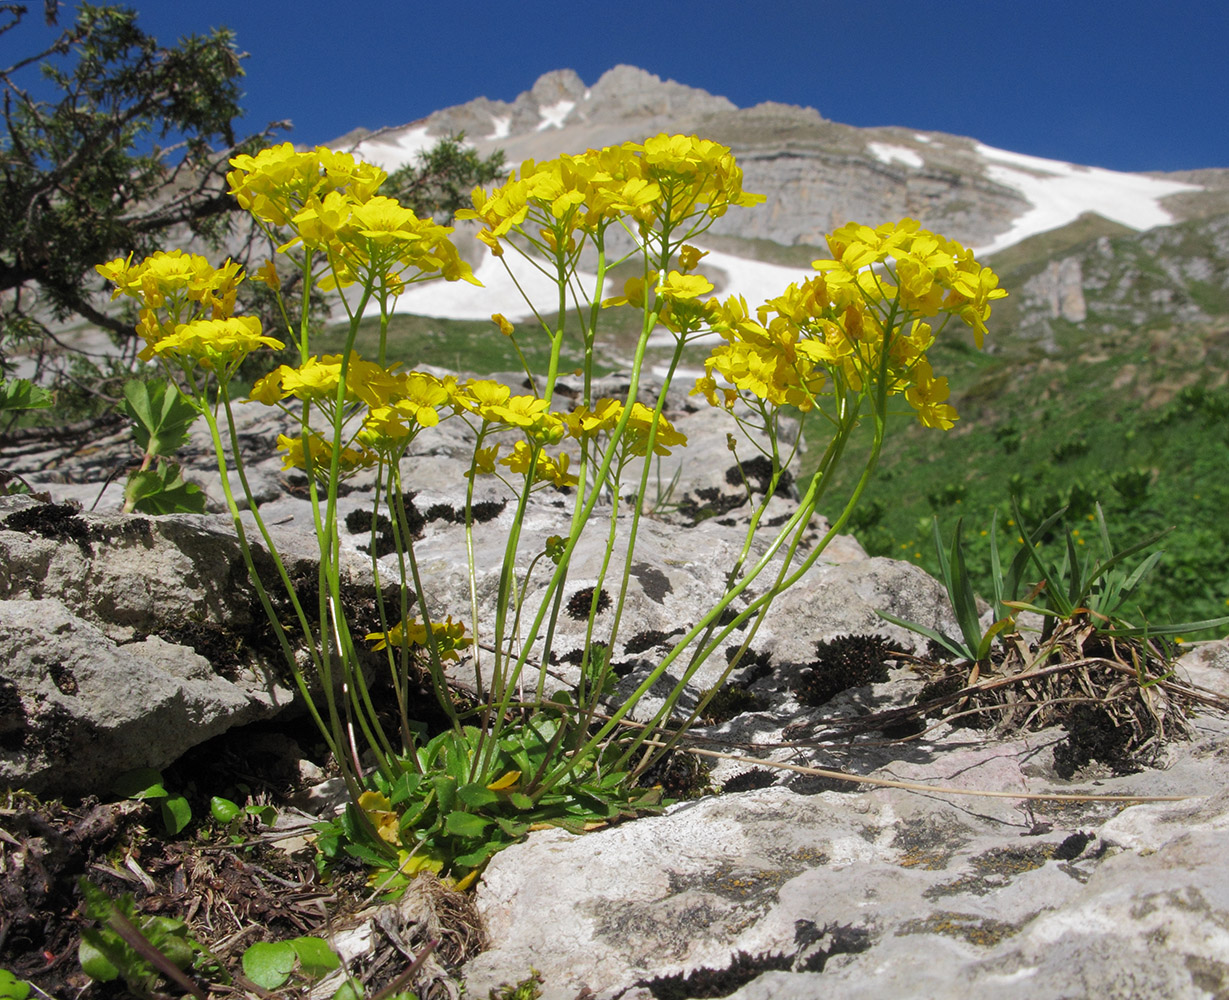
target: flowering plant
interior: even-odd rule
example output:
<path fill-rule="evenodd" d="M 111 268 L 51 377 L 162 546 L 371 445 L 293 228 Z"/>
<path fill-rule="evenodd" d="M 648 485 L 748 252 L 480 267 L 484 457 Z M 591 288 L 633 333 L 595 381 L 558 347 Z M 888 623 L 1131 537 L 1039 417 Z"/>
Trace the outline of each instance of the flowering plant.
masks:
<path fill-rule="evenodd" d="M 295 260 L 306 286 L 337 290 L 350 319 L 348 344 L 338 355 L 312 354 L 306 313 L 273 338 L 253 319 L 231 315 L 240 271 L 177 252 L 99 266 L 118 290 L 139 300 L 144 353 L 176 376 L 209 424 L 235 529 L 247 537 L 226 473 L 232 461 L 254 523 L 295 612 L 297 627 L 281 625 L 249 552 L 248 569 L 301 688 L 342 770 L 353 805 L 321 843 L 325 855 L 344 850 L 407 875 L 425 866 L 470 879 L 494 851 L 542 821 L 576 829 L 655 806 L 661 794 L 639 780 L 703 712 L 707 697 L 681 722 L 677 703 L 698 669 L 739 628 L 752 624 L 725 676 L 736 667 L 774 598 L 802 577 L 849 518 L 877 464 L 890 407 L 900 399 L 929 427 L 949 429 L 958 418 L 925 353 L 952 317 L 970 326 L 980 347 L 992 301 L 1006 294 L 970 251 L 907 220 L 875 229 L 851 223 L 829 236 L 830 259 L 815 261 L 816 274 L 751 311 L 742 298 L 706 298 L 714 286 L 698 269 L 705 254 L 692 245 L 722 214 L 763 200 L 743 190 L 741 171 L 727 148 L 693 136 L 662 136 L 519 167 L 501 187 L 475 190 L 460 218 L 478 223 L 477 237 L 512 274 L 531 267 L 552 279 L 558 296 L 541 325 L 551 347 L 546 372 L 526 370 L 528 393 L 488 379 L 443 378 L 386 364 L 385 335 L 394 300 L 412 281 L 477 281 L 443 228 L 378 194 L 384 173 L 343 153 L 276 147 L 232 160 L 231 193 Z M 630 694 L 611 705 L 614 648 L 654 457 L 687 443 L 663 410 L 687 345 L 706 333 L 720 337 L 692 391 L 731 421 L 731 448 L 744 438 L 763 453 L 771 472 L 722 593 Z M 304 609 L 248 488 L 233 418 L 229 379 L 248 352 L 297 340 L 299 364 L 281 366 L 256 382 L 249 398 L 285 411 L 299 430 L 279 440 L 286 465 L 306 473 L 320 552 L 318 607 Z M 466 424 L 473 444 L 463 516 L 470 557 L 471 607 L 432 617 L 403 496 L 402 463 L 412 443 L 447 419 Z M 356 635 L 342 596 L 337 499 L 342 480 L 361 475 L 372 478 L 376 510 L 388 510 L 396 552 L 382 561 L 372 548 L 380 629 Z M 546 668 L 574 552 L 587 527 L 605 521 L 603 568 L 588 607 L 587 640 L 575 687 L 548 693 Z M 475 483 L 497 475 L 517 493 L 493 609 L 479 606 L 473 561 Z M 623 398 L 596 393 L 594 359 L 604 309 L 635 308 L 641 318 Z M 856 426 L 865 420 L 874 430 L 863 474 L 820 542 L 804 545 L 804 536 Z M 786 414 L 822 428 L 827 447 L 806 459 L 809 486 L 768 543 L 755 545 L 768 504 L 802 458 L 800 439 L 783 433 Z M 560 531 L 521 573 L 522 525 L 533 493 L 560 490 L 571 502 Z M 410 717 L 411 678 L 420 663 L 448 722 L 443 731 L 426 741 Z M 382 657 L 396 701 L 399 733 L 381 728 L 364 664 L 373 651 Z M 639 401 L 646 348 L 661 327 L 674 345 L 654 406 Z M 560 357 L 569 336 L 583 351 L 582 385 L 574 405 L 560 407 Z M 609 633 L 598 636 L 599 592 L 618 548 L 624 555 Z M 473 704 L 454 699 L 445 665 L 464 656 L 474 668 Z M 679 677 L 655 713 L 630 727 L 632 713 L 672 665 Z M 353 351 L 361 317 L 378 308 L 381 335 L 375 358 Z M 550 577 L 536 610 L 526 613 L 527 578 L 541 564 Z M 293 647 L 305 643 L 320 683 L 315 698 Z M 635 268 L 618 295 L 609 295 L 608 276 L 618 265 Z M 397 574 L 395 601 L 380 586 L 391 565 Z M 277 289 L 277 271 L 270 265 L 254 277 Z M 579 268 L 582 253 L 597 266 L 588 283 Z M 517 341 L 513 324 L 496 314 L 501 332 Z M 755 584 L 740 612 L 730 607 Z"/>

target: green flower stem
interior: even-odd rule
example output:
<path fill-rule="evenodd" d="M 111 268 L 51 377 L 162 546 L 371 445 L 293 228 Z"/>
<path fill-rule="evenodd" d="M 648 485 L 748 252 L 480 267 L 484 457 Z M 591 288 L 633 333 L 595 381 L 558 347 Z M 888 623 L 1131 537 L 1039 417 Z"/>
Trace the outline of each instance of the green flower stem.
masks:
<path fill-rule="evenodd" d="M 652 313 L 638 342 L 633 360 L 627 397 L 629 402 L 610 436 L 611 440 L 606 450 L 592 489 L 574 521 L 583 529 L 608 479 L 618 443 L 625 431 L 631 415 L 630 403 L 636 399 L 649 333 L 656 324 L 657 314 Z M 537 636 L 548 611 L 549 599 L 561 586 L 566 577 L 571 556 L 579 540 L 580 532 L 575 526 L 565 543 L 564 549 L 529 632 L 530 636 Z M 508 708 L 510 687 L 514 686 L 528 659 L 530 647 L 526 646 L 521 652 L 507 682 L 508 687 L 501 701 L 496 717 L 497 730 L 502 728 L 502 720 Z"/>
<path fill-rule="evenodd" d="M 399 531 L 395 538 L 401 553 L 400 539 L 405 538 L 404 550 L 411 574 L 416 601 L 424 623 L 429 661 L 429 669 L 434 693 L 449 718 L 450 725 L 459 733 L 461 728 L 449 690 L 437 639 L 434 633 L 414 549 L 412 537 L 404 504 L 399 465 L 395 473 L 394 503 Z M 403 644 L 405 639 L 403 630 Z"/>
<path fill-rule="evenodd" d="M 225 500 L 233 522 L 246 568 L 268 619 L 274 630 L 300 692 L 331 753 L 342 762 L 341 771 L 348 791 L 354 796 L 360 793 L 357 778 L 344 763 L 344 736 L 335 713 L 330 712 L 330 721 L 327 726 L 318 710 L 288 639 L 256 569 L 239 509 L 229 483 L 227 460 L 216 418 L 208 406 L 202 408 L 213 443 Z M 219 396 L 225 407 L 232 448 L 253 518 L 298 617 L 303 636 L 319 669 L 319 662 L 312 644 L 312 631 L 277 549 L 255 504 L 251 503 L 251 494 L 242 465 L 235 427 L 226 386 L 218 385 Z"/>

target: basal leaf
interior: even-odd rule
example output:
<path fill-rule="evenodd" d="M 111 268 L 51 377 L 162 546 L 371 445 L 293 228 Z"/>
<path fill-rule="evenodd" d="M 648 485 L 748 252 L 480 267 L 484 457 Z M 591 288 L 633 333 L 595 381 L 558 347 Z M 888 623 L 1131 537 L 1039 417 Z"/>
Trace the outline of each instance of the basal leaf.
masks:
<path fill-rule="evenodd" d="M 454 811 L 447 814 L 444 825 L 446 831 L 455 835 L 465 837 L 481 837 L 492 821 L 476 814 Z"/>
<path fill-rule="evenodd" d="M 29 983 L 16 977 L 13 973 L 6 969 L 0 968 L 0 1000 L 26 1000 L 30 993 L 31 987 Z"/>
<path fill-rule="evenodd" d="M 298 956 L 303 975 L 312 979 L 320 978 L 340 967 L 339 959 L 327 942 L 318 937 L 300 937 L 289 940 Z"/>
<path fill-rule="evenodd" d="M 133 799 L 153 799 L 166 797 L 168 793 L 163 785 L 161 772 L 153 768 L 143 767 L 125 772 L 115 779 L 111 789 L 121 797 Z"/>
<path fill-rule="evenodd" d="M 288 980 L 296 959 L 296 950 L 289 941 L 275 942 L 257 942 L 247 948 L 241 960 L 244 975 L 259 987 L 268 990 L 278 989 Z"/>
<path fill-rule="evenodd" d="M 160 802 L 163 822 L 168 833 L 173 836 L 178 834 L 191 822 L 191 808 L 187 799 L 181 795 L 170 795 Z"/>
<path fill-rule="evenodd" d="M 499 802 L 499 795 L 480 782 L 476 782 L 460 786 L 457 790 L 457 796 L 462 803 L 473 808 L 478 808 Z"/>

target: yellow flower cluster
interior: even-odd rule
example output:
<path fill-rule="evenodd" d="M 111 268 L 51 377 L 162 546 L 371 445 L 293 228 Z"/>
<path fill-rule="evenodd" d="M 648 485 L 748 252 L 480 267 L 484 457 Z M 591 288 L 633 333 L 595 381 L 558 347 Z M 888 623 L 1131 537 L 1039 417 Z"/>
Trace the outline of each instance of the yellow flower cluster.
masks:
<path fill-rule="evenodd" d="M 693 332 L 703 325 L 706 317 L 706 306 L 699 298 L 714 290 L 712 283 L 702 275 L 671 270 L 653 285 L 643 278 L 633 277 L 625 280 L 623 296 L 603 300 L 603 307 L 630 305 L 640 309 L 644 307 L 647 291 L 651 288 L 655 295 L 652 304 L 658 311 L 658 322 L 675 333 Z M 685 246 L 684 251 L 695 249 Z"/>
<path fill-rule="evenodd" d="M 259 319 L 233 316 L 237 290 L 245 277 L 241 268 L 229 259 L 216 269 L 204 257 L 177 250 L 156 253 L 134 265 L 131 255 L 95 266 L 96 271 L 115 285 L 112 297 L 129 296 L 140 304 L 137 328 L 146 345 L 138 356 L 145 361 L 158 357 L 175 361 L 186 369 L 198 364 L 207 370 L 230 370 L 249 353 L 261 347 L 283 348 L 282 341 L 263 335 Z"/>
<path fill-rule="evenodd" d="M 874 229 L 855 223 L 848 224 L 827 237 L 834 259 L 815 261 L 813 266 L 826 275 L 830 288 L 855 285 L 865 290 L 872 285 L 871 296 L 887 302 L 896 298 L 902 308 L 922 318 L 946 313 L 957 317 L 974 330 L 977 348 L 981 349 L 992 302 L 1009 294 L 998 286 L 998 275 L 977 262 L 972 251 L 947 238 L 921 228 L 916 220 L 906 219 Z M 898 285 L 879 283 L 872 268 L 891 259 L 895 261 L 894 278 Z"/>
<path fill-rule="evenodd" d="M 254 383 L 249 399 L 269 405 L 283 405 L 286 400 L 297 399 L 317 408 L 332 424 L 340 389 L 346 417 L 357 411 L 364 414 L 351 446 L 343 449 L 339 465 L 345 474 L 376 465 L 381 458 L 397 459 L 420 429 L 439 424 L 441 407 L 456 407 L 460 392 L 455 377 L 441 379 L 426 373 L 396 371 L 397 366 L 383 367 L 351 352 L 343 365 L 342 355 L 313 356 L 297 367 L 282 365 Z M 331 448 L 318 432 L 308 431 L 309 448 L 314 466 L 323 473 L 329 466 Z M 281 437 L 278 448 L 285 452 L 284 467 L 305 468 L 302 439 Z"/>
<path fill-rule="evenodd" d="M 742 173 L 727 147 L 697 137 L 661 134 L 642 143 L 627 143 L 544 162 L 525 161 L 506 183 L 489 193 L 478 187 L 471 194 L 473 208 L 460 211 L 457 218 L 479 220 L 485 228 L 477 235 L 497 256 L 503 254 L 503 240 L 514 231 L 555 253 L 574 254 L 585 236 L 596 233 L 618 218 L 634 220 L 641 232 L 672 232 L 687 221 L 720 217 L 730 205 L 755 205 L 765 197 L 742 191 Z"/>
<path fill-rule="evenodd" d="M 241 206 L 268 225 L 288 229 L 295 235 L 278 249 L 283 251 L 299 243 L 327 255 L 332 274 L 319 282 L 322 289 L 369 281 L 396 294 L 409 282 L 439 273 L 447 280 L 465 280 L 478 285 L 469 265 L 461 259 L 448 237 L 453 229 L 419 217 L 393 199 L 375 193 L 386 178 L 385 171 L 346 154 L 321 147 L 301 153 L 287 143 L 264 150 L 254 156 L 242 155 L 231 159 L 230 192 Z"/>
<path fill-rule="evenodd" d="M 875 229 L 851 223 L 828 238 L 834 259 L 814 261 L 817 277 L 787 287 L 783 294 L 764 303 L 752 317 L 743 298 L 707 302 L 709 325 L 727 341 L 712 351 L 694 391 L 706 397 L 711 405 L 729 407 L 742 395 L 774 406 L 789 405 L 807 412 L 824 392 L 860 391 L 871 385 L 882 385 L 888 394 L 903 394 L 925 426 L 950 429 L 958 415 L 946 402 L 949 392 L 946 378 L 935 377 L 925 353 L 934 341 L 934 331 L 923 319 L 944 314 L 958 318 L 973 328 L 980 348 L 992 300 L 1005 296 L 993 271 L 978 264 L 970 251 L 907 220 Z"/>
<path fill-rule="evenodd" d="M 312 472 L 321 480 L 327 480 L 334 451 L 331 444 L 318 433 L 308 430 L 306 434 L 307 446 L 305 450 L 303 436 L 295 437 L 279 434 L 277 442 L 277 449 L 284 453 L 282 468 L 308 470 L 307 455 L 310 454 Z M 347 446 L 342 447 L 337 453 L 340 478 L 344 479 L 362 469 L 374 467 L 379 462 L 379 454 L 369 449 Z"/>
<path fill-rule="evenodd" d="M 654 410 L 638 402 L 633 402 L 623 441 L 627 455 L 642 457 L 647 455 L 650 432 L 656 422 L 653 452 L 660 456 L 669 455 L 672 447 L 687 445 L 687 437 L 676 429 L 664 415 L 654 417 Z M 578 407 L 565 417 L 568 434 L 580 442 L 591 440 L 604 433 L 609 434 L 621 419 L 625 408 L 623 402 L 615 398 L 603 397 L 595 402 L 592 408 Z"/>
<path fill-rule="evenodd" d="M 387 632 L 375 632 L 367 634 L 365 638 L 373 643 L 372 649 L 376 651 L 391 647 L 399 647 L 405 642 L 421 648 L 428 647 L 427 629 L 425 625 L 413 617 L 407 622 L 393 625 Z M 472 645 L 473 639 L 467 636 L 464 622 L 454 622 L 450 615 L 442 622 L 433 622 L 431 628 L 442 660 L 459 660 L 458 652 Z"/>

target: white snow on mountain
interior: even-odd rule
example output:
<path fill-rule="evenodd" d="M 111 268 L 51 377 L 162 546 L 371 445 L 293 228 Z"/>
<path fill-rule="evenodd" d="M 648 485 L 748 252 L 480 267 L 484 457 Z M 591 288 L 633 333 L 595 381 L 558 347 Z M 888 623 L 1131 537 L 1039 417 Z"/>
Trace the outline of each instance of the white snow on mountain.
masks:
<path fill-rule="evenodd" d="M 354 155 L 369 163 L 373 163 L 390 173 L 407 164 L 415 162 L 420 154 L 435 145 L 438 139 L 428 136 L 427 125 L 402 131 L 398 129 L 375 133 L 361 141 L 353 150 Z"/>
<path fill-rule="evenodd" d="M 889 165 L 894 162 L 899 162 L 907 166 L 920 169 L 924 164 L 922 157 L 915 151 L 906 147 L 886 143 L 872 142 L 867 144 L 867 150 L 875 157 L 882 162 Z"/>
<path fill-rule="evenodd" d="M 488 141 L 495 141 L 506 138 L 510 135 L 510 127 L 512 119 L 510 115 L 508 116 L 492 116 L 492 132 L 486 137 Z"/>
<path fill-rule="evenodd" d="M 989 254 L 1015 244 L 1028 237 L 1066 225 L 1089 211 L 1140 231 L 1173 222 L 1173 216 L 1159 204 L 1162 197 L 1182 191 L 1200 190 L 1199 186 L 1137 174 L 1083 166 L 1017 153 L 977 144 L 976 150 L 987 162 L 983 172 L 988 179 L 1018 191 L 1033 207 L 1015 220 L 1011 228 L 989 244 L 975 248 L 979 255 Z"/>
<path fill-rule="evenodd" d="M 575 102 L 567 100 L 561 100 L 555 104 L 539 108 L 539 114 L 542 120 L 537 127 L 538 132 L 551 128 L 563 129 L 566 118 L 575 106 Z"/>
<path fill-rule="evenodd" d="M 396 303 L 395 312 L 451 319 L 486 319 L 495 313 L 501 313 L 513 321 L 523 321 L 533 315 L 503 264 L 488 254 L 475 269 L 475 275 L 483 284 L 482 289 L 464 282 L 433 281 L 409 286 Z M 716 286 L 718 296 L 742 295 L 752 310 L 767 299 L 781 294 L 787 285 L 815 275 L 811 268 L 790 268 L 713 251 L 699 263 L 697 271 L 706 275 Z M 557 295 L 554 284 L 538 271 L 509 253 L 508 259 L 515 271 L 516 279 L 536 304 L 553 302 Z M 577 279 L 580 287 L 592 289 L 595 279 L 595 274 L 581 272 Z M 610 297 L 621 294 L 622 288 L 608 287 L 606 294 Z"/>

